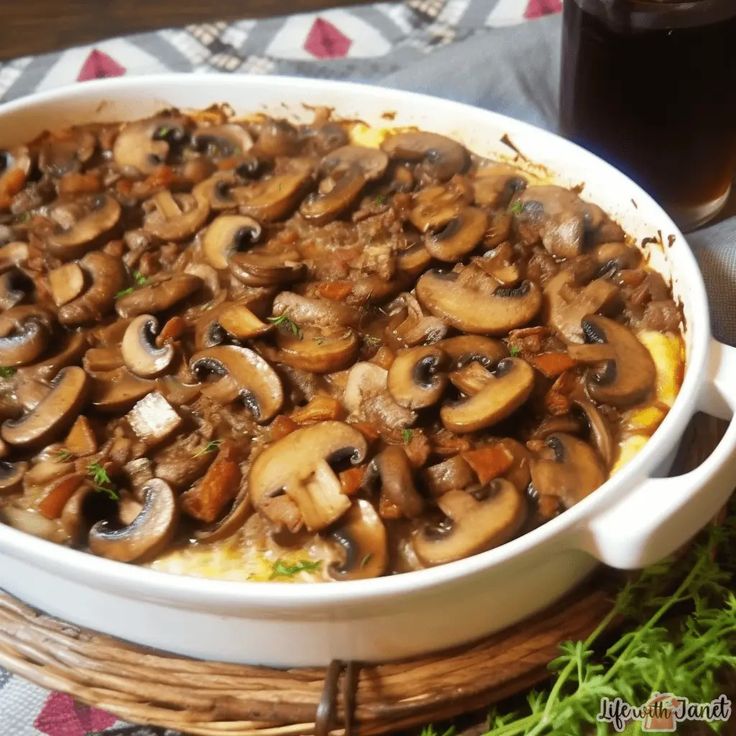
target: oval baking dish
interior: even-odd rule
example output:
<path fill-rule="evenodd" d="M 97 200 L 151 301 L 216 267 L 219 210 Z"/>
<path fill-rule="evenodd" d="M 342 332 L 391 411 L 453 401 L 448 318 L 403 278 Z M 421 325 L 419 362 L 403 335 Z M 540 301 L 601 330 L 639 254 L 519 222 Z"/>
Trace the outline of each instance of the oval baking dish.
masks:
<path fill-rule="evenodd" d="M 693 413 L 700 410 L 731 418 L 736 404 L 736 351 L 712 341 L 705 290 L 695 261 L 683 237 L 662 210 L 626 177 L 577 146 L 530 126 L 480 109 L 429 97 L 359 85 L 296 79 L 172 75 L 89 83 L 20 100 L 0 108 L 3 147 L 25 141 L 47 129 L 85 123 L 139 119 L 169 107 L 200 109 L 215 103 L 227 103 L 238 113 L 262 112 L 299 121 L 310 120 L 313 106 L 329 106 L 338 118 L 359 119 L 374 127 L 415 126 L 457 139 L 481 156 L 511 160 L 515 154 L 509 142 L 529 161 L 554 173 L 555 183 L 580 189 L 582 197 L 604 208 L 646 250 L 650 264 L 670 281 L 684 314 L 687 367 L 681 391 L 667 417 L 638 455 L 594 493 L 550 522 L 493 550 L 433 568 L 388 577 L 323 585 L 221 581 L 171 575 L 103 559 L 52 544 L 0 524 L 1 586 L 33 605 L 72 622 L 147 645 L 202 658 L 282 666 L 323 665 L 336 658 L 369 661 L 396 659 L 464 643 L 509 625 L 553 602 L 588 574 L 599 561 L 622 568 L 642 567 L 672 552 L 701 528 L 723 503 L 736 482 L 736 469 L 729 460 L 736 444 L 736 426 L 733 422 L 716 450 L 699 468 L 679 478 L 663 478 L 683 431 Z"/>

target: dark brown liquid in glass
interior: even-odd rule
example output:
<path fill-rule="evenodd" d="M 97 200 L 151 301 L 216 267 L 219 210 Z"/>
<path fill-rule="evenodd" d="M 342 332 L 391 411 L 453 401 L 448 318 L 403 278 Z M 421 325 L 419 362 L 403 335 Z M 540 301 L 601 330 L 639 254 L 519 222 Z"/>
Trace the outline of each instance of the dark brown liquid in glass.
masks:
<path fill-rule="evenodd" d="M 685 3 L 662 0 L 566 0 L 564 7 L 564 25 L 560 121 L 563 134 L 602 156 L 634 178 L 677 217 L 680 212 L 691 212 L 725 198 L 736 168 L 736 0 L 697 0 Z M 692 226 L 696 223 L 683 216 L 680 224 Z"/>

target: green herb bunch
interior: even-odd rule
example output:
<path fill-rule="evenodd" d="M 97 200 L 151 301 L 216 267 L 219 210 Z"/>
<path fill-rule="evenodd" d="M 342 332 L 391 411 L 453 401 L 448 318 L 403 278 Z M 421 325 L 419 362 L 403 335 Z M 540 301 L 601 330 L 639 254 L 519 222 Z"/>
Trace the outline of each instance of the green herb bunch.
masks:
<path fill-rule="evenodd" d="M 710 702 L 722 691 L 719 675 L 736 670 L 736 596 L 733 591 L 736 566 L 736 513 L 723 525 L 710 527 L 699 542 L 692 544 L 684 555 L 650 567 L 625 584 L 616 597 L 612 608 L 585 641 L 569 641 L 562 644 L 560 656 L 548 665 L 554 677 L 546 687 L 528 693 L 526 707 L 510 713 L 495 708 L 490 714 L 486 736 L 577 736 L 588 733 L 609 734 L 610 725 L 596 721 L 602 698 L 621 698 L 632 705 L 644 704 L 655 692 L 670 692 L 696 702 Z M 627 727 L 626 734 L 641 734 L 641 724 L 636 721 Z M 422 736 L 440 736 L 437 731 L 428 726 Z M 615 622 L 616 639 L 610 644 L 610 633 Z M 717 732 L 721 724 L 714 723 L 709 726 Z"/>

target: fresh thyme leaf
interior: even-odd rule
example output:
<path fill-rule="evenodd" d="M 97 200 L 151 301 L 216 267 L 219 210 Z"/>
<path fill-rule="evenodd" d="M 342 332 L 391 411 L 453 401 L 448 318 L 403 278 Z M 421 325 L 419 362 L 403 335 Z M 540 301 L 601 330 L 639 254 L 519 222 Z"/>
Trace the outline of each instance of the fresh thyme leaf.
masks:
<path fill-rule="evenodd" d="M 20 223 L 25 223 L 29 222 L 32 216 L 32 214 L 30 211 L 26 211 L 22 213 L 17 217 L 17 221 Z"/>
<path fill-rule="evenodd" d="M 171 131 L 170 127 L 164 125 L 157 128 L 154 134 L 154 138 L 165 138 Z"/>
<path fill-rule="evenodd" d="M 382 340 L 378 337 L 371 335 L 363 335 L 363 340 L 365 344 L 369 347 L 380 347 L 382 344 Z"/>
<path fill-rule="evenodd" d="M 302 331 L 298 324 L 289 318 L 287 314 L 281 314 L 283 315 L 267 317 L 267 321 L 271 323 L 278 328 L 291 333 L 295 337 L 302 340 Z"/>
<path fill-rule="evenodd" d="M 60 462 L 66 462 L 73 457 L 72 453 L 65 448 L 60 448 L 55 454 Z"/>
<path fill-rule="evenodd" d="M 127 295 L 133 292 L 135 288 L 131 286 L 116 292 L 115 297 L 117 299 Z"/>
<path fill-rule="evenodd" d="M 511 214 L 515 214 L 516 215 L 521 214 L 524 208 L 524 204 L 519 200 L 517 200 L 511 204 L 508 210 Z"/>
<path fill-rule="evenodd" d="M 134 280 L 137 286 L 142 286 L 148 283 L 148 278 L 135 269 L 132 274 Z"/>
<path fill-rule="evenodd" d="M 10 378 L 15 375 L 17 369 L 13 367 L 0 366 L 0 377 L 5 378 L 5 379 Z"/>
<path fill-rule="evenodd" d="M 404 444 L 408 444 L 412 440 L 413 434 L 413 430 L 409 428 L 404 428 L 401 432 L 401 437 Z"/>
<path fill-rule="evenodd" d="M 94 491 L 104 493 L 109 496 L 112 500 L 119 500 L 120 496 L 114 486 L 107 470 L 98 462 L 94 462 L 87 465 L 87 474 L 92 482 Z"/>
<path fill-rule="evenodd" d="M 222 443 L 222 440 L 217 439 L 210 441 L 202 448 L 193 454 L 192 458 L 195 458 L 214 452 L 219 448 Z"/>
<path fill-rule="evenodd" d="M 380 193 L 376 195 L 375 200 L 374 200 L 377 205 L 384 205 L 387 201 L 387 195 L 384 193 Z"/>
<path fill-rule="evenodd" d="M 515 345 L 512 345 L 509 349 L 509 353 L 511 357 L 518 357 L 521 353 L 521 348 Z"/>
<path fill-rule="evenodd" d="M 321 562 L 309 560 L 299 560 L 293 564 L 289 564 L 278 558 L 272 565 L 272 572 L 269 579 L 273 579 L 277 577 L 292 577 L 301 572 L 313 572 L 317 570 L 321 567 Z"/>

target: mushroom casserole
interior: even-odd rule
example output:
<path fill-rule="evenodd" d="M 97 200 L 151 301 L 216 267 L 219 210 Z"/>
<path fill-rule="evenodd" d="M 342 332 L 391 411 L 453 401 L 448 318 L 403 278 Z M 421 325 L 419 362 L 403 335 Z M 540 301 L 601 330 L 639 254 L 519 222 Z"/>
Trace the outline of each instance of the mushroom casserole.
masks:
<path fill-rule="evenodd" d="M 223 107 L 187 114 L 172 111 L 131 123 L 81 126 L 51 133 L 0 154 L 0 509 L 4 524 L 117 561 L 144 563 L 160 570 L 241 580 L 342 580 L 380 576 L 450 562 L 499 545 L 543 523 L 583 499 L 633 456 L 666 415 L 678 391 L 684 364 L 679 312 L 668 285 L 602 209 L 509 163 L 485 161 L 447 137 L 415 130 L 375 129 L 316 110 L 313 123 L 300 125 L 259 115 L 236 121 Z"/>

